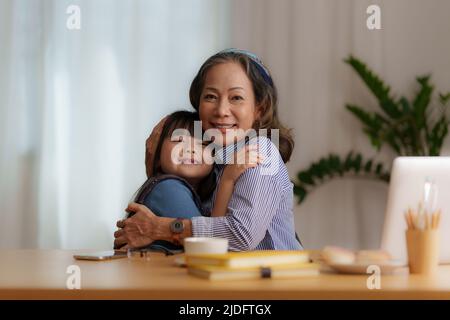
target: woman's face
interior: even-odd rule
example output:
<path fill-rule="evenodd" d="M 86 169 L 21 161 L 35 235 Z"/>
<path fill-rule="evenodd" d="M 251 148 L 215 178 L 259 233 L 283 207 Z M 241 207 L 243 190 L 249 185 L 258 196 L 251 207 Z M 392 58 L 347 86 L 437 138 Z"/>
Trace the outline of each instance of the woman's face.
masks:
<path fill-rule="evenodd" d="M 203 128 L 205 131 L 209 129 L 218 129 L 221 135 L 217 138 L 222 141 L 214 141 L 223 145 L 231 144 L 235 140 L 232 136 L 241 137 L 242 132 L 252 128 L 254 122 L 258 116 L 252 84 L 241 65 L 235 62 L 227 62 L 213 66 L 207 73 L 205 79 L 205 84 L 200 98 L 199 113 Z"/>
<path fill-rule="evenodd" d="M 205 161 L 203 153 L 205 147 L 202 141 L 189 136 L 180 135 L 167 138 L 164 141 L 161 149 L 160 164 L 161 168 L 164 173 L 177 175 L 184 178 L 192 184 L 196 184 L 210 173 L 213 167 L 210 163 L 212 162 Z"/>

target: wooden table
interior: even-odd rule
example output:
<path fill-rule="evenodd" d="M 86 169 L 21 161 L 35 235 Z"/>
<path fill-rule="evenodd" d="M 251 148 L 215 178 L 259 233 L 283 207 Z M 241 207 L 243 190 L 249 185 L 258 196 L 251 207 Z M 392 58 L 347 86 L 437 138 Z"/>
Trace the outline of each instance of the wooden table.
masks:
<path fill-rule="evenodd" d="M 368 290 L 366 282 L 369 275 L 343 275 L 327 273 L 305 278 L 282 280 L 265 279 L 257 280 L 215 282 L 190 276 L 185 269 L 174 266 L 174 256 L 167 257 L 158 253 L 152 253 L 147 261 L 143 259 L 133 260 L 127 258 L 100 262 L 74 260 L 72 256 L 78 251 L 48 250 L 0 250 L 0 299 L 172 299 L 450 299 L 450 265 L 439 267 L 438 274 L 432 277 L 409 275 L 405 267 L 392 275 L 383 275 L 381 279 L 381 289 Z M 81 272 L 81 289 L 67 289 L 66 283 L 69 276 L 66 272 L 69 265 L 79 265 Z"/>

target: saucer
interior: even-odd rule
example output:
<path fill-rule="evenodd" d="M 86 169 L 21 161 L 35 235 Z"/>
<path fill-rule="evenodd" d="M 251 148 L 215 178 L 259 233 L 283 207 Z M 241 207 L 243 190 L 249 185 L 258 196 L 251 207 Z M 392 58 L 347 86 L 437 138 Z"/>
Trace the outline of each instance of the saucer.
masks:
<path fill-rule="evenodd" d="M 339 273 L 350 274 L 369 274 L 375 272 L 369 267 L 374 266 L 379 267 L 381 274 L 388 274 L 392 273 L 397 270 L 407 266 L 403 262 L 399 261 L 395 261 L 379 262 L 374 261 L 374 262 L 361 263 L 339 264 L 336 263 L 330 264 L 327 263 L 326 265 L 335 271 Z"/>

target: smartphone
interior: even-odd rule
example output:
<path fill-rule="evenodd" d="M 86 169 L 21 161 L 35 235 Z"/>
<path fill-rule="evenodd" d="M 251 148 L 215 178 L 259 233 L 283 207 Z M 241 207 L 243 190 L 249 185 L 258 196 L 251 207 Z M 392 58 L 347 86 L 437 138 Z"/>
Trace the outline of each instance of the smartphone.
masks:
<path fill-rule="evenodd" d="M 88 253 L 78 254 L 74 255 L 73 257 L 78 260 L 87 260 L 98 261 L 109 260 L 113 259 L 126 258 L 127 256 L 127 252 L 125 251 L 111 250 L 109 251 L 104 251 Z"/>

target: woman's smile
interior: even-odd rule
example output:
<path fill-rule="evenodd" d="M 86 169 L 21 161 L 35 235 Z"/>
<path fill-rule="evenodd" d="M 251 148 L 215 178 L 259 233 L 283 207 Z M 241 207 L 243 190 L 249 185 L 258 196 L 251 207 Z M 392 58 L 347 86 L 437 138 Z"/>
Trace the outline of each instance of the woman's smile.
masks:
<path fill-rule="evenodd" d="M 233 123 L 229 124 L 225 123 L 220 123 L 212 122 L 211 125 L 211 127 L 219 130 L 222 134 L 226 134 L 226 133 L 228 130 L 237 129 L 237 125 Z"/>

